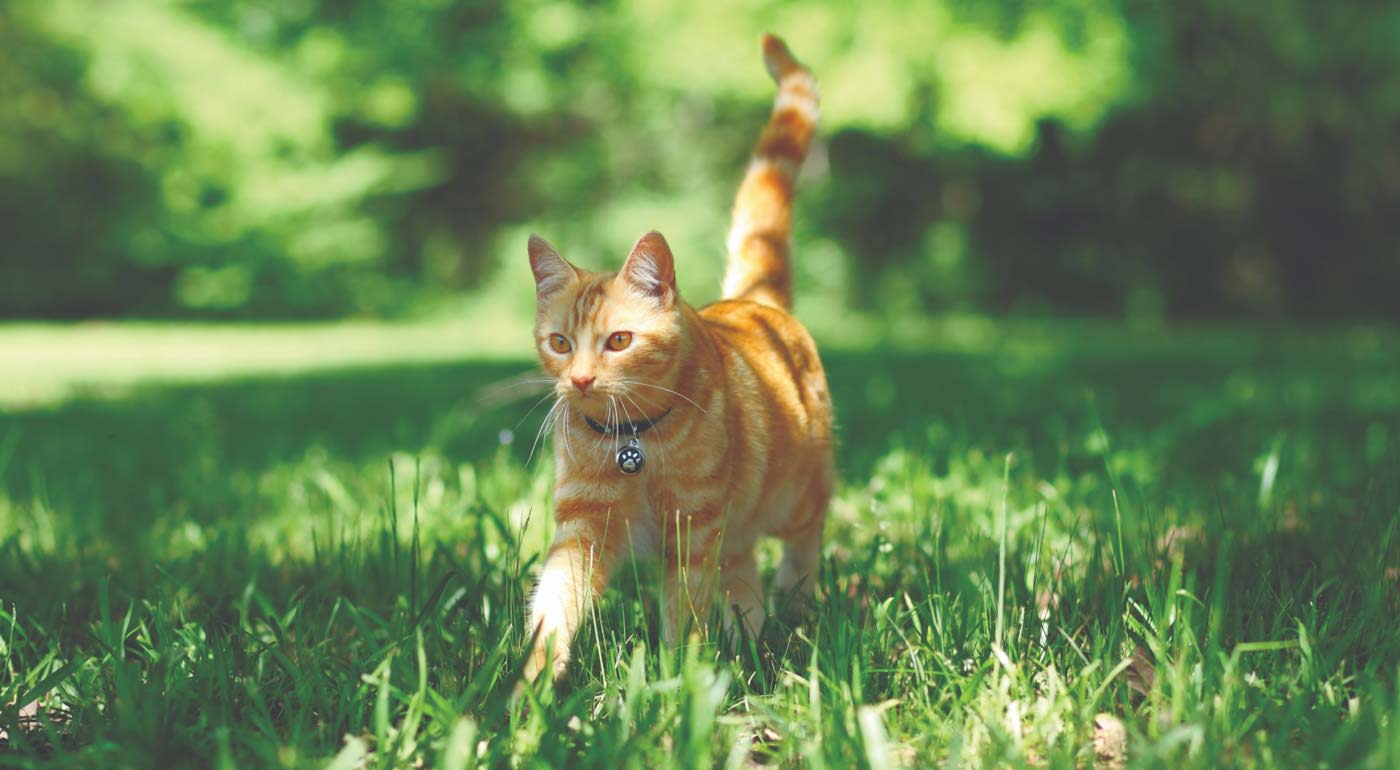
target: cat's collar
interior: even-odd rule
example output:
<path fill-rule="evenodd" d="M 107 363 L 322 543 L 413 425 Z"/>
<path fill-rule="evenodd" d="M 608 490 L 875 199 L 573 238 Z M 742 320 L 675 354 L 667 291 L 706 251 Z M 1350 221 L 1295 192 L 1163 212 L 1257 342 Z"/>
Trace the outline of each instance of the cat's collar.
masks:
<path fill-rule="evenodd" d="M 637 437 L 654 427 L 671 412 L 674 407 L 671 407 L 661 414 L 654 418 L 649 418 L 637 421 L 629 420 L 613 424 L 600 423 L 584 414 L 584 418 L 588 426 L 594 431 L 602 435 L 629 435 L 633 437 Z"/>

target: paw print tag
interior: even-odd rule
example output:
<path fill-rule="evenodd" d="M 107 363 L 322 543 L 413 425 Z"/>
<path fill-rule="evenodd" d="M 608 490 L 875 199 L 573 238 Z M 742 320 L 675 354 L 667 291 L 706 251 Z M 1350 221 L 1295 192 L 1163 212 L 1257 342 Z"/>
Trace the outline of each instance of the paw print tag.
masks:
<path fill-rule="evenodd" d="M 641 471 L 645 461 L 638 438 L 634 437 L 629 440 L 627 445 L 619 449 L 616 456 L 616 462 L 619 469 L 626 475 L 635 475 Z"/>

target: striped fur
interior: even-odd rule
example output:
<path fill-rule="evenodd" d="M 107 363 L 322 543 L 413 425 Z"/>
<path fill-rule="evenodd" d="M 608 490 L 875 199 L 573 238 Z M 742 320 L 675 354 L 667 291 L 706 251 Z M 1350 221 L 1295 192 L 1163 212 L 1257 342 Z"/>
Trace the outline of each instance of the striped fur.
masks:
<path fill-rule="evenodd" d="M 525 677 L 562 674 L 569 659 L 569 646 L 592 599 L 604 588 L 617 563 L 628 554 L 659 558 L 665 566 L 663 635 L 673 643 L 693 619 L 706 620 L 714 596 L 722 597 L 726 618 L 756 632 L 767 613 L 753 550 L 760 536 L 778 536 L 785 545 L 775 587 L 783 595 L 810 594 L 819 560 L 821 533 L 833 482 L 832 409 L 823 370 L 813 339 L 787 311 L 791 300 L 786 259 L 791 181 L 811 134 L 816 85 L 775 37 L 764 40 L 765 59 L 781 87 L 773 118 L 763 132 L 753 164 L 740 189 L 726 299 L 696 310 L 679 298 L 671 249 L 659 232 L 641 237 L 617 273 L 597 273 L 574 267 L 538 236 L 530 238 L 529 255 L 537 286 L 536 346 L 543 369 L 557 381 L 554 432 L 556 535 L 530 605 L 532 638 Z M 620 440 L 590 431 L 584 418 L 614 424 L 664 415 L 641 439 L 648 461 L 640 476 L 623 476 L 612 461 Z M 619 350 L 608 347 L 617 332 L 630 332 L 630 342 Z"/>
<path fill-rule="evenodd" d="M 747 299 L 783 309 L 792 308 L 790 251 L 791 205 L 797 173 L 804 159 L 819 116 L 819 93 L 812 74 L 798 63 L 781 40 L 769 34 L 763 40 L 765 64 L 780 88 L 768 123 L 764 129 L 736 197 L 731 228 L 727 241 L 728 262 L 721 295 L 727 299 Z"/>

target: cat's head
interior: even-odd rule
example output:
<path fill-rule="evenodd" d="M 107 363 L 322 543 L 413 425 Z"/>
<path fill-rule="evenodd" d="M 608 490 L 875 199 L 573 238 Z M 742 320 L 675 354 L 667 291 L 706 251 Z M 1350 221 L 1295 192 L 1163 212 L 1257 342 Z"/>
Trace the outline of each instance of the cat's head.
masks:
<path fill-rule="evenodd" d="M 597 421 L 641 420 L 643 413 L 654 416 L 660 406 L 669 402 L 661 383 L 671 371 L 684 346 L 682 317 L 671 250 L 659 232 L 642 235 L 617 273 L 595 273 L 575 267 L 539 236 L 530 236 L 528 250 L 537 290 L 535 343 L 543 368 L 555 381 L 555 394 Z"/>

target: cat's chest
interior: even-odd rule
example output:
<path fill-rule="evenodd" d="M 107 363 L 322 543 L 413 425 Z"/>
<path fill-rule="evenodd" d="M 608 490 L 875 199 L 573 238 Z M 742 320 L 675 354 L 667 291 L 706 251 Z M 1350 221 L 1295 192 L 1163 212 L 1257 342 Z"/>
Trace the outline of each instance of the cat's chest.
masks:
<path fill-rule="evenodd" d="M 628 521 L 630 551 L 635 558 L 648 559 L 660 559 L 674 563 L 677 554 L 707 552 L 714 546 L 717 519 L 706 511 L 689 502 L 684 483 L 657 473 L 647 480 L 640 494 L 634 498 L 637 502 Z"/>
<path fill-rule="evenodd" d="M 674 549 L 677 542 L 686 541 L 694 533 L 695 513 L 687 503 L 683 480 L 675 477 L 661 468 L 651 468 L 645 476 L 626 479 L 624 483 L 634 485 L 634 494 L 626 496 L 635 501 L 628 522 L 633 554 L 639 557 L 649 558 L 662 556 L 664 552 Z"/>
<path fill-rule="evenodd" d="M 627 540 L 631 554 L 634 558 L 649 560 L 657 558 L 660 554 L 661 536 L 662 529 L 656 517 L 649 515 L 633 516 L 627 523 L 628 532 Z"/>

